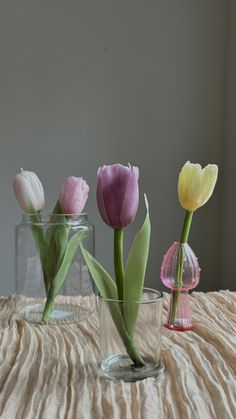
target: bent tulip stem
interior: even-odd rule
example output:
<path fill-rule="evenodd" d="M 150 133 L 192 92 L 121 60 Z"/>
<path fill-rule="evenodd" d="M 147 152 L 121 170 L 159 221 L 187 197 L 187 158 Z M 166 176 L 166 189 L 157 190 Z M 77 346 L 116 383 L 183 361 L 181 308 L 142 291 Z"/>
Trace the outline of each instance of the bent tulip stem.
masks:
<path fill-rule="evenodd" d="M 136 345 L 135 338 L 134 336 L 130 336 L 130 335 L 127 330 L 123 314 L 122 305 L 122 303 L 116 303 L 108 301 L 108 305 L 109 309 L 111 315 L 115 326 L 126 349 L 127 353 L 132 361 L 133 361 L 133 367 L 143 367 L 145 364 L 139 351 Z"/>
<path fill-rule="evenodd" d="M 50 319 L 51 314 L 53 310 L 53 306 L 54 298 L 50 296 L 48 296 L 46 304 L 44 310 L 42 318 L 42 321 L 44 324 L 48 324 Z"/>
<path fill-rule="evenodd" d="M 126 344 L 126 346 L 127 352 L 133 362 L 133 367 L 136 368 L 140 368 L 145 366 L 145 364 L 139 351 L 135 345 L 134 339 L 131 338 L 129 344 Z"/>
<path fill-rule="evenodd" d="M 193 214 L 193 212 L 186 210 L 184 222 L 181 236 L 180 245 L 180 249 L 177 266 L 176 273 L 176 288 L 181 288 L 182 286 L 182 279 L 184 264 L 184 255 L 182 249 L 182 244 L 187 243 L 189 235 L 192 220 Z M 179 298 L 179 293 L 180 293 L 179 289 L 174 289 L 172 295 L 172 302 L 171 323 L 174 325 L 176 321 L 176 316 Z"/>

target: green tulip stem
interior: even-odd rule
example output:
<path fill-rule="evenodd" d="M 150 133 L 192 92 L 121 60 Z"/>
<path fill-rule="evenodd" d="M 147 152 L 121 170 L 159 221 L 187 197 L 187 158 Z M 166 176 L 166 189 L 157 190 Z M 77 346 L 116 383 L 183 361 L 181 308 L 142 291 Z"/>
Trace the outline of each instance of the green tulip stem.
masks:
<path fill-rule="evenodd" d="M 171 320 L 171 324 L 174 325 L 176 320 L 176 315 L 179 297 L 180 291 L 178 288 L 181 288 L 182 284 L 182 279 L 184 263 L 184 257 L 182 249 L 182 246 L 180 246 L 180 250 L 179 255 L 176 272 L 176 289 L 172 291 L 172 303 Z M 193 214 L 194 213 L 187 210 L 185 214 L 185 217 L 182 232 L 180 241 L 180 245 L 187 243 L 189 235 Z"/>
<path fill-rule="evenodd" d="M 120 328 L 124 327 L 124 331 L 126 331 L 122 333 L 122 338 L 126 348 L 127 352 L 134 363 L 134 367 L 142 367 L 145 365 L 143 360 L 137 348 L 135 343 L 135 339 L 133 335 L 130 335 L 126 329 L 126 325 L 122 301 L 123 301 L 123 289 L 125 273 L 124 272 L 123 244 L 123 228 L 115 228 L 114 231 L 114 265 L 116 280 L 118 298 L 121 302 L 119 305 L 120 311 L 121 313 L 123 326 L 119 325 L 119 329 Z"/>
<path fill-rule="evenodd" d="M 47 295 L 50 287 L 50 280 L 48 277 L 47 272 L 45 268 L 45 260 L 47 252 L 47 251 L 44 232 L 42 227 L 41 226 L 41 216 L 40 212 L 35 211 L 31 203 L 30 206 L 30 220 L 32 224 L 31 226 L 31 230 L 33 235 L 37 250 L 39 254 L 42 269 L 43 273 L 44 282 L 46 295 Z"/>
<path fill-rule="evenodd" d="M 180 243 L 183 244 L 188 242 L 188 239 L 191 225 L 193 214 L 194 213 L 187 210 L 186 211 L 185 216 L 184 223 L 182 231 Z"/>
<path fill-rule="evenodd" d="M 114 265 L 116 280 L 118 296 L 119 300 L 123 300 L 123 290 L 124 274 L 124 270 L 123 249 L 123 228 L 118 228 L 114 229 Z"/>

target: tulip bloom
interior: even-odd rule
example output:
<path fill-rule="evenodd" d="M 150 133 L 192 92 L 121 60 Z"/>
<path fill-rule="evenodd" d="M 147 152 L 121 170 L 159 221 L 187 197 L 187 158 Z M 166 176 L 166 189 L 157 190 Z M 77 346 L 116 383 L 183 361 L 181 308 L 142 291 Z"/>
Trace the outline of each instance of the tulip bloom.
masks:
<path fill-rule="evenodd" d="M 45 204 L 44 192 L 42 184 L 39 179 L 37 175 L 33 172 L 29 171 L 25 171 L 21 168 L 21 172 L 15 176 L 13 185 L 15 194 L 18 201 L 22 209 L 27 213 L 29 213 L 42 210 Z"/>
<path fill-rule="evenodd" d="M 193 214 L 195 210 L 202 206 L 208 201 L 212 194 L 217 180 L 218 172 L 218 166 L 215 164 L 210 164 L 202 169 L 200 164 L 193 164 L 188 161 L 183 167 L 179 175 L 178 186 L 178 192 L 179 202 L 186 211 L 180 242 L 180 244 L 187 243 L 189 235 Z M 184 264 L 183 253 L 181 250 L 177 263 L 176 274 L 176 287 L 177 289 L 182 282 L 183 268 Z M 179 296 L 179 289 L 173 291 L 172 297 L 173 299 L 171 317 L 171 324 L 175 324 L 177 308 Z"/>
<path fill-rule="evenodd" d="M 97 200 L 98 206 L 101 216 L 106 224 L 115 229 L 125 227 L 134 221 L 138 207 L 139 199 L 139 191 L 138 184 L 139 172 L 138 168 L 133 166 L 127 167 L 120 164 L 116 164 L 112 165 L 100 167 L 98 171 L 97 196 Z"/>
<path fill-rule="evenodd" d="M 71 176 L 65 179 L 63 183 L 61 188 L 60 199 L 60 204 L 64 214 L 73 214 L 80 215 L 86 203 L 88 197 L 89 187 L 86 181 L 82 178 Z"/>
<path fill-rule="evenodd" d="M 202 169 L 200 164 L 193 164 L 189 162 L 186 162 L 181 171 L 179 176 L 178 187 L 178 194 L 180 203 L 184 209 L 192 212 L 202 206 L 208 201 L 212 194 L 217 180 L 218 168 L 216 164 L 210 164 Z"/>
<path fill-rule="evenodd" d="M 105 223 L 113 229 L 114 239 L 114 247 L 113 251 L 115 282 L 110 275 L 89 252 L 85 249 L 81 240 L 80 246 L 82 254 L 87 264 L 89 270 L 102 297 L 114 302 L 114 304 L 108 304 L 114 324 L 128 354 L 133 363 L 132 367 L 140 368 L 145 366 L 145 362 L 137 347 L 135 340 L 135 334 L 139 304 L 141 298 L 147 264 L 151 230 L 150 220 L 147 200 L 145 196 L 145 201 L 147 213 L 143 224 L 135 236 L 125 265 L 124 262 L 124 248 L 123 244 L 124 234 L 124 228 L 134 220 L 137 211 L 139 200 L 139 189 L 138 185 L 139 171 L 137 167 L 127 167 L 120 164 L 113 164 L 115 165 L 104 166 L 98 169 L 97 196 L 97 200 L 99 211 Z M 119 304 L 117 300 L 126 302 L 128 301 L 132 304 Z"/>

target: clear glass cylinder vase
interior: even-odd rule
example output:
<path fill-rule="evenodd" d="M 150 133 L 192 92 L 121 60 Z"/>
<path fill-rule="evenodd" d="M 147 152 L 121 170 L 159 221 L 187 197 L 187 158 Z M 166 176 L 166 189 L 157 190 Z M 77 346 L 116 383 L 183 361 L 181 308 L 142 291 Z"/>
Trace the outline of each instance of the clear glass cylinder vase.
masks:
<path fill-rule="evenodd" d="M 15 311 L 19 316 L 31 322 L 57 324 L 71 322 L 86 316 L 94 310 L 94 299 L 90 297 L 94 292 L 93 282 L 79 247 L 79 240 L 83 237 L 83 244 L 93 256 L 95 249 L 95 236 L 94 227 L 87 221 L 87 214 L 68 216 L 56 214 L 50 215 L 24 214 L 22 221 L 15 227 L 15 263 L 16 297 Z M 45 321 L 45 308 L 47 304 L 47 318 Z"/>
<path fill-rule="evenodd" d="M 111 379 L 121 379 L 127 382 L 132 382 L 149 377 L 155 377 L 159 372 L 161 361 L 161 333 L 162 321 L 163 293 L 152 289 L 144 288 L 142 295 L 141 302 L 134 302 L 118 300 L 110 300 L 99 296 L 100 308 L 100 339 L 101 371 L 102 375 Z"/>

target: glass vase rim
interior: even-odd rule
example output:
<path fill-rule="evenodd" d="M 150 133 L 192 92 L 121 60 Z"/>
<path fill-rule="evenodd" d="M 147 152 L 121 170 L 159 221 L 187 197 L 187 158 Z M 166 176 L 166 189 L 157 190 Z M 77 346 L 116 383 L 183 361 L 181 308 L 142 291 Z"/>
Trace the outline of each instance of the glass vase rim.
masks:
<path fill-rule="evenodd" d="M 155 303 L 163 300 L 164 296 L 163 292 L 162 291 L 147 287 L 143 287 L 141 296 L 142 295 L 146 292 L 151 294 L 152 293 L 156 295 L 156 297 L 151 299 L 142 301 L 141 299 L 140 301 L 134 300 L 126 300 L 114 299 L 103 297 L 100 293 L 98 294 L 99 300 L 109 302 L 115 303 L 130 304 L 130 303 L 134 304 L 142 304 L 140 305 L 146 304 Z"/>
<path fill-rule="evenodd" d="M 65 222 L 64 217 L 66 217 L 66 222 L 74 224 L 88 221 L 88 213 L 84 212 L 80 214 L 61 214 L 39 213 L 23 213 L 22 216 L 22 222 L 28 224 L 64 224 Z M 37 221 L 36 217 L 41 217 Z"/>

